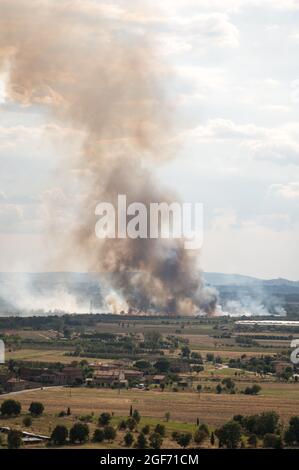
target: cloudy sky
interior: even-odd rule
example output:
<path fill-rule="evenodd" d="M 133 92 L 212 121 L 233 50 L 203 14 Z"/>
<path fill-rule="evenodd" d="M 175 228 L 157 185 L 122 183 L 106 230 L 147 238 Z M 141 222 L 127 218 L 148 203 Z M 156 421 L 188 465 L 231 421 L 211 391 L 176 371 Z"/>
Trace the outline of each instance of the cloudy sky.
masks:
<path fill-rule="evenodd" d="M 78 14 L 99 15 L 120 24 L 120 28 L 138 30 L 138 34 L 150 35 L 155 43 L 156 52 L 171 72 L 161 78 L 169 102 L 175 110 L 175 122 L 171 142 L 172 160 L 155 170 L 164 184 L 173 186 L 184 201 L 203 202 L 205 210 L 205 233 L 201 264 L 204 270 L 246 274 L 265 278 L 280 277 L 299 280 L 299 213 L 298 209 L 299 197 L 299 0 L 210 0 L 118 1 L 77 0 Z M 62 154 L 76 152 L 81 138 L 52 118 L 44 104 L 27 106 L 16 103 L 7 97 L 5 90 L 9 72 L 3 68 L 0 83 L 0 271 L 18 270 L 25 271 L 44 270 L 45 234 L 50 207 L 55 209 L 57 217 L 64 217 L 68 196 L 62 183 L 63 177 L 57 170 Z"/>

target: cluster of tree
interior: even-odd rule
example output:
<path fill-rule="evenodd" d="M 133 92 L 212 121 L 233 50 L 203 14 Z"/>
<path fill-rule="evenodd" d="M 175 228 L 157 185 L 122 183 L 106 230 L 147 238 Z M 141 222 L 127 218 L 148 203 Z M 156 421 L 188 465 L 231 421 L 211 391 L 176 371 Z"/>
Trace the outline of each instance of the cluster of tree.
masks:
<path fill-rule="evenodd" d="M 189 432 L 180 432 L 174 431 L 172 434 L 172 438 L 180 447 L 185 448 L 189 446 L 193 441 L 197 445 L 201 445 L 210 437 L 210 441 L 213 446 L 215 441 L 214 439 L 214 435 L 213 433 L 210 435 L 210 432 L 206 424 L 202 424 L 198 426 L 193 435 Z"/>
<path fill-rule="evenodd" d="M 235 382 L 229 377 L 222 379 L 221 384 L 216 385 L 216 393 L 220 394 L 220 393 L 224 392 L 232 394 L 235 394 L 236 392 Z"/>
<path fill-rule="evenodd" d="M 292 417 L 287 428 L 284 432 L 279 422 L 279 416 L 275 411 L 270 411 L 259 414 L 246 416 L 238 415 L 234 416 L 232 420 L 226 423 L 221 427 L 215 430 L 215 434 L 219 441 L 219 447 L 234 448 L 241 447 L 245 447 L 244 435 L 247 439 L 247 444 L 251 447 L 257 447 L 260 440 L 264 448 L 274 448 L 279 449 L 283 447 L 284 443 L 288 446 L 299 446 L 299 417 Z"/>
<path fill-rule="evenodd" d="M 137 431 L 137 426 L 141 418 L 138 410 L 133 410 L 131 406 L 130 411 L 130 416 L 125 420 L 119 422 L 118 429 L 122 431 L 127 431 L 123 438 L 124 444 L 127 447 L 144 448 L 150 447 L 158 450 L 162 445 L 165 434 L 165 426 L 158 423 L 152 432 L 150 432 L 150 425 L 145 425 L 140 431 L 135 439 L 133 431 Z M 67 426 L 61 425 L 56 426 L 51 435 L 51 443 L 55 445 L 64 445 L 68 440 L 73 444 L 86 442 L 89 438 L 89 428 L 86 423 L 78 422 L 68 431 Z M 98 427 L 94 432 L 92 438 L 92 442 L 99 443 L 104 441 L 113 442 L 117 436 L 117 430 L 110 424 L 112 418 L 111 413 L 103 412 L 98 419 Z"/>
<path fill-rule="evenodd" d="M 282 372 L 278 373 L 277 374 L 278 378 L 287 382 L 293 376 L 294 372 L 293 366 L 287 366 Z"/>
<path fill-rule="evenodd" d="M 235 339 L 236 343 L 242 346 L 244 346 L 249 347 L 258 345 L 258 342 L 253 339 L 252 337 L 242 336 L 237 336 Z"/>
<path fill-rule="evenodd" d="M 263 437 L 267 434 L 274 434 L 278 432 L 279 428 L 279 417 L 277 413 L 273 411 L 268 411 L 260 414 L 245 416 L 240 415 L 236 415 L 233 420 L 241 425 L 242 429 L 247 433 L 256 435 L 259 437 Z"/>
<path fill-rule="evenodd" d="M 66 426 L 62 425 L 57 425 L 52 432 L 51 437 L 51 443 L 55 445 L 65 445 L 68 440 L 73 444 L 82 444 L 88 441 L 90 433 L 89 426 L 85 423 L 77 422 L 71 427 L 69 431 Z M 92 438 L 92 442 L 101 442 L 105 440 L 111 442 L 115 439 L 117 434 L 115 428 L 109 425 L 106 425 L 101 428 L 97 428 L 94 432 Z"/>
<path fill-rule="evenodd" d="M 264 356 L 247 358 L 245 354 L 242 358 L 230 359 L 229 364 L 229 368 L 236 368 L 256 372 L 260 374 L 275 373 L 275 368 L 274 363 L 277 359 L 271 356 Z"/>
<path fill-rule="evenodd" d="M 167 375 L 167 381 L 170 383 L 177 380 L 177 373 L 183 368 L 184 371 L 190 369 L 189 363 L 181 359 L 179 360 L 176 359 L 175 361 L 167 359 L 163 357 L 161 357 L 153 363 L 143 359 L 139 360 L 134 363 L 134 367 L 139 370 L 145 373 L 146 375 L 161 374 Z M 196 366 L 200 368 L 200 365 Z"/>
<path fill-rule="evenodd" d="M 11 399 L 10 399 L 3 401 L 0 408 L 1 416 L 7 417 L 18 416 L 21 412 L 21 405 L 18 401 Z M 29 407 L 28 411 L 33 417 L 37 417 L 42 415 L 44 410 L 44 406 L 42 403 L 38 402 L 32 402 Z"/>
<path fill-rule="evenodd" d="M 141 352 L 140 347 L 139 349 L 138 344 L 133 336 L 112 335 L 108 334 L 108 336 L 101 336 L 98 338 L 90 337 L 86 336 L 77 340 L 78 344 L 74 352 L 68 354 L 71 356 L 76 356 L 99 357 L 100 354 L 102 354 L 113 357 L 117 357 L 121 354 L 125 352 L 131 354 L 137 354 Z"/>
<path fill-rule="evenodd" d="M 89 439 L 89 428 L 87 424 L 80 422 L 76 422 L 68 431 L 67 427 L 63 425 L 57 425 L 54 429 L 51 434 L 51 443 L 55 445 L 65 445 L 68 440 L 74 444 L 79 443 L 81 444 L 85 442 Z"/>
<path fill-rule="evenodd" d="M 160 449 L 163 443 L 163 440 L 166 434 L 165 427 L 164 425 L 158 423 L 154 429 L 151 433 L 149 425 L 145 425 L 139 433 L 135 441 L 134 434 L 130 431 L 127 432 L 124 437 L 124 442 L 125 446 L 130 447 L 134 444 L 134 448 L 144 449 L 149 447 L 155 449 Z"/>
<path fill-rule="evenodd" d="M 249 338 L 261 340 L 279 340 L 279 341 L 283 340 L 287 340 L 291 341 L 293 339 L 293 335 L 283 336 L 284 335 L 272 334 L 251 334 L 249 337 L 245 336 L 240 336 L 236 338 Z"/>

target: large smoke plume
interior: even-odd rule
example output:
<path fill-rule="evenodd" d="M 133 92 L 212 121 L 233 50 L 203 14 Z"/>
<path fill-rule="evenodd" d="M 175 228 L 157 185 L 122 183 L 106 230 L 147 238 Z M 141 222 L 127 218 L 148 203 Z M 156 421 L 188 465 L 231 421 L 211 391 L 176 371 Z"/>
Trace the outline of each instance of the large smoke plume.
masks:
<path fill-rule="evenodd" d="M 8 93 L 10 98 L 26 105 L 38 104 L 49 109 L 58 120 L 84 134 L 80 156 L 74 156 L 70 168 L 62 161 L 61 171 L 75 170 L 80 177 L 80 190 L 83 195 L 78 212 L 80 227 L 73 231 L 72 238 L 62 242 L 63 248 L 61 255 L 64 259 L 71 256 L 83 259 L 89 271 L 112 273 L 110 277 L 112 288 L 132 311 L 157 311 L 169 313 L 193 314 L 203 311 L 210 313 L 214 311 L 217 298 L 213 290 L 204 287 L 198 271 L 197 256 L 185 250 L 182 240 L 140 239 L 107 240 L 100 242 L 95 235 L 95 206 L 100 201 L 116 202 L 117 194 L 126 194 L 128 203 L 136 201 L 145 203 L 176 200 L 174 194 L 163 188 L 152 175 L 150 167 L 162 163 L 172 157 L 169 144 L 171 136 L 171 117 L 173 110 L 160 83 L 171 80 L 171 72 L 160 59 L 151 35 L 140 30 L 135 22 L 138 13 L 129 15 L 120 9 L 94 1 L 38 0 L 0 0 L 0 59 L 2 66 L 9 68 Z"/>

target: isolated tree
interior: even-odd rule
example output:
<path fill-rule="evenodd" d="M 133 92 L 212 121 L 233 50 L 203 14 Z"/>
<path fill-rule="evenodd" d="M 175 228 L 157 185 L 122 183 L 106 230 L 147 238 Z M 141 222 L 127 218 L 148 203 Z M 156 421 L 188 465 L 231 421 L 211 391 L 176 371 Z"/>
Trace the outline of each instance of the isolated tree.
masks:
<path fill-rule="evenodd" d="M 30 416 L 25 416 L 23 419 L 23 425 L 26 427 L 30 427 L 32 424 L 32 420 Z"/>
<path fill-rule="evenodd" d="M 9 400 L 5 400 L 1 405 L 1 409 L 0 407 L 2 417 L 3 416 L 16 416 L 20 414 L 21 410 L 21 405 L 19 402 L 12 399 L 7 399 Z"/>
<path fill-rule="evenodd" d="M 73 444 L 77 442 L 82 443 L 87 441 L 89 436 L 89 429 L 88 425 L 80 422 L 76 422 L 70 430 L 70 440 Z"/>
<path fill-rule="evenodd" d="M 283 447 L 282 440 L 281 436 L 276 434 L 268 433 L 264 435 L 263 442 L 263 447 L 265 448 L 269 448 L 280 449 Z"/>
<path fill-rule="evenodd" d="M 148 435 L 150 431 L 150 427 L 149 425 L 145 425 L 142 429 L 142 433 L 145 435 Z"/>
<path fill-rule="evenodd" d="M 94 432 L 93 436 L 92 441 L 98 443 L 103 442 L 105 438 L 104 431 L 101 429 L 96 429 Z"/>
<path fill-rule="evenodd" d="M 222 392 L 222 386 L 219 384 L 217 384 L 216 388 L 216 392 L 217 394 L 221 394 Z"/>
<path fill-rule="evenodd" d="M 64 327 L 63 330 L 63 334 L 65 338 L 70 339 L 72 334 L 72 332 L 70 328 L 66 327 Z"/>
<path fill-rule="evenodd" d="M 251 387 L 246 387 L 244 391 L 244 394 L 249 395 L 257 395 L 261 390 L 262 389 L 259 385 L 255 384 Z"/>
<path fill-rule="evenodd" d="M 230 391 L 234 389 L 235 388 L 235 384 L 233 380 L 229 377 L 227 377 L 222 380 L 222 384 L 224 385 L 226 389 Z"/>
<path fill-rule="evenodd" d="M 41 416 L 44 410 L 44 406 L 42 403 L 38 402 L 32 402 L 29 407 L 29 411 L 31 415 L 37 417 L 37 416 Z"/>
<path fill-rule="evenodd" d="M 151 363 L 148 361 L 144 360 L 140 360 L 135 362 L 134 367 L 135 367 L 140 370 L 145 371 L 150 369 L 151 367 Z"/>
<path fill-rule="evenodd" d="M 197 373 L 199 373 L 203 371 L 204 371 L 204 366 L 202 365 L 193 365 L 191 370 Z"/>
<path fill-rule="evenodd" d="M 105 440 L 112 441 L 116 438 L 116 430 L 111 426 L 105 426 L 104 429 L 104 436 Z"/>
<path fill-rule="evenodd" d="M 71 415 L 71 410 L 69 406 L 67 409 L 67 414 L 68 416 Z"/>
<path fill-rule="evenodd" d="M 187 358 L 189 358 L 191 352 L 189 347 L 187 346 L 183 346 L 181 349 L 182 357 Z"/>
<path fill-rule="evenodd" d="M 207 425 L 203 423 L 204 424 L 201 424 L 195 432 L 193 438 L 195 443 L 199 445 L 200 444 L 206 439 L 208 438 L 210 434 Z"/>
<path fill-rule="evenodd" d="M 158 423 L 155 428 L 154 431 L 154 432 L 159 434 L 163 437 L 165 437 L 165 432 L 166 434 L 165 427 L 163 424 Z"/>
<path fill-rule="evenodd" d="M 100 416 L 98 422 L 99 425 L 101 426 L 105 426 L 109 424 L 111 420 L 111 414 L 107 412 L 103 412 Z"/>
<path fill-rule="evenodd" d="M 262 435 L 262 436 L 268 433 L 272 433 L 275 434 L 278 428 L 279 422 L 279 415 L 274 411 L 268 411 L 270 412 L 265 412 L 261 413 L 258 424 L 258 434 Z"/>
<path fill-rule="evenodd" d="M 217 436 L 221 445 L 231 449 L 237 448 L 240 443 L 242 433 L 240 424 L 235 421 L 229 421 L 220 428 L 215 431 L 215 433 Z"/>
<path fill-rule="evenodd" d="M 251 388 L 252 393 L 253 395 L 257 395 L 262 389 L 262 387 L 260 385 L 256 384 L 254 384 Z"/>
<path fill-rule="evenodd" d="M 150 447 L 151 447 L 154 449 L 160 449 L 162 445 L 163 441 L 161 434 L 155 432 L 151 434 L 149 438 Z"/>
<path fill-rule="evenodd" d="M 165 415 L 165 419 L 167 423 L 169 421 L 171 416 L 170 412 L 166 412 Z"/>
<path fill-rule="evenodd" d="M 154 368 L 160 373 L 166 373 L 168 372 L 170 367 L 170 363 L 167 359 L 162 357 L 163 358 L 158 359 L 156 363 L 154 364 Z"/>
<path fill-rule="evenodd" d="M 191 358 L 195 361 L 199 363 L 202 363 L 202 358 L 200 353 L 193 351 L 191 354 Z"/>
<path fill-rule="evenodd" d="M 52 432 L 51 437 L 51 442 L 52 442 L 56 445 L 63 445 L 66 443 L 68 436 L 68 429 L 63 425 L 57 425 Z"/>
<path fill-rule="evenodd" d="M 207 436 L 205 432 L 201 430 L 197 429 L 194 434 L 193 437 L 194 442 L 199 445 L 207 438 Z"/>
<path fill-rule="evenodd" d="M 124 442 L 126 447 L 131 447 L 134 441 L 134 438 L 132 433 L 131 432 L 127 432 L 124 437 Z"/>
<path fill-rule="evenodd" d="M 137 422 L 135 423 L 139 423 L 141 418 L 139 411 L 136 409 L 137 410 L 134 410 L 132 415 L 133 419 Z"/>
<path fill-rule="evenodd" d="M 190 443 L 192 439 L 192 437 L 191 433 L 178 433 L 178 434 L 176 437 L 176 441 L 181 447 L 186 448 Z"/>
<path fill-rule="evenodd" d="M 297 445 L 299 444 L 299 417 L 295 416 L 291 418 L 289 422 L 289 426 L 286 431 L 284 435 L 284 440 L 286 444 L 290 446 Z"/>
<path fill-rule="evenodd" d="M 127 428 L 131 431 L 135 428 L 137 423 L 136 422 L 133 418 L 128 418 L 126 421 Z"/>
<path fill-rule="evenodd" d="M 7 445 L 9 449 L 17 449 L 21 447 L 22 443 L 22 434 L 20 431 L 16 430 L 11 430 L 8 432 L 7 441 Z"/>
<path fill-rule="evenodd" d="M 125 420 L 121 420 L 118 425 L 118 429 L 121 430 L 126 430 L 127 426 L 127 424 Z"/>
<path fill-rule="evenodd" d="M 214 432 L 211 433 L 210 442 L 211 446 L 214 446 L 215 444 L 215 439 Z"/>
<path fill-rule="evenodd" d="M 147 440 L 144 434 L 142 433 L 140 433 L 137 438 L 136 444 L 136 448 L 143 449 L 147 448 L 148 445 Z"/>
<path fill-rule="evenodd" d="M 251 447 L 256 448 L 258 443 L 258 440 L 256 435 L 255 434 L 251 434 L 248 439 L 248 443 Z"/>
<path fill-rule="evenodd" d="M 130 405 L 130 410 L 129 415 L 131 418 L 133 413 L 133 409 L 132 405 Z"/>
<path fill-rule="evenodd" d="M 145 342 L 148 346 L 149 348 L 154 349 L 158 349 L 160 346 L 163 338 L 160 332 L 153 330 L 152 331 L 148 331 L 144 333 Z"/>
<path fill-rule="evenodd" d="M 200 424 L 202 425 L 199 425 L 198 429 L 202 432 L 205 433 L 206 437 L 209 437 L 210 433 L 208 426 L 204 423 Z"/>

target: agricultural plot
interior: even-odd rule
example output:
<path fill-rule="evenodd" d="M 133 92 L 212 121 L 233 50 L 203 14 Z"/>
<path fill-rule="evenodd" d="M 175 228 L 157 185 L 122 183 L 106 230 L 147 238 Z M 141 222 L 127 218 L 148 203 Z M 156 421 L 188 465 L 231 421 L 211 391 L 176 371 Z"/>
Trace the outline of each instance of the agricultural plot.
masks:
<path fill-rule="evenodd" d="M 206 393 L 199 394 L 195 392 L 173 392 L 124 390 L 120 392 L 116 390 L 112 390 L 77 388 L 55 388 L 19 393 L 14 396 L 26 410 L 32 401 L 40 401 L 45 405 L 50 427 L 55 421 L 54 416 L 67 406 L 71 407 L 72 413 L 77 416 L 94 413 L 98 414 L 104 411 L 108 411 L 118 417 L 127 416 L 131 405 L 138 410 L 145 419 L 164 419 L 165 413 L 169 411 L 172 421 L 194 425 L 198 416 L 200 422 L 208 423 L 211 427 L 221 425 L 237 414 L 254 414 L 273 410 L 277 412 L 285 422 L 292 416 L 299 413 L 299 384 L 265 384 L 263 388 L 263 393 L 259 396 L 255 396 Z"/>

